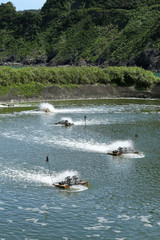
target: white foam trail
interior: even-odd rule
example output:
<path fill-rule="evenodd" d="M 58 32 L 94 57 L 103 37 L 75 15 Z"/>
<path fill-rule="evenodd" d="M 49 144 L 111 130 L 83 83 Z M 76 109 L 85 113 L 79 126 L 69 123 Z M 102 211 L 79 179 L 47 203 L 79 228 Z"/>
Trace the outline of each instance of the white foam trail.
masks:
<path fill-rule="evenodd" d="M 42 184 L 51 185 L 52 183 L 50 175 L 42 173 L 37 173 L 33 171 L 27 171 L 23 170 L 11 169 L 7 168 L 7 169 L 1 172 L 1 176 L 9 177 L 10 178 L 14 181 L 18 181 L 23 182 L 21 181 L 28 183 L 26 182 L 33 183 L 37 183 Z"/>
<path fill-rule="evenodd" d="M 1 176 L 8 177 L 12 179 L 13 181 L 33 183 L 46 185 L 50 186 L 55 182 L 63 181 L 67 176 L 71 176 L 71 177 L 75 175 L 79 176 L 79 174 L 77 171 L 69 170 L 64 171 L 59 173 L 54 172 L 48 173 L 32 171 L 12 169 L 8 168 L 1 172 Z"/>
<path fill-rule="evenodd" d="M 85 125 L 85 124 L 84 120 L 80 120 L 78 121 L 74 121 L 74 124 L 78 126 L 78 125 L 82 126 L 80 125 Z"/>
<path fill-rule="evenodd" d="M 98 112 L 99 113 L 107 113 L 105 112 L 109 110 L 108 109 L 106 110 L 107 109 L 103 107 L 85 106 L 79 107 L 75 107 L 69 106 L 71 107 L 61 108 L 55 108 L 55 113 L 63 114 L 66 113 L 74 113 L 85 114 L 83 115 L 82 116 L 83 119 L 84 115 L 86 115 L 86 113 L 88 113 L 93 114 Z"/>
<path fill-rule="evenodd" d="M 43 145 L 48 145 L 52 146 L 55 145 L 62 146 L 65 148 L 70 148 L 74 150 L 79 150 L 106 154 L 119 148 L 119 147 L 126 148 L 124 147 L 134 149 L 134 145 L 132 141 L 130 140 L 121 140 L 115 141 L 111 143 L 107 144 L 108 143 L 98 143 L 93 141 L 77 140 L 70 140 L 66 138 L 61 138 L 61 136 L 58 140 L 55 136 L 50 137 L 44 136 L 42 137 L 32 136 L 28 138 L 28 136 L 26 139 L 26 136 L 12 132 L 11 132 L 0 133 L 7 138 L 10 138 L 28 142 L 28 141 L 32 141 L 35 143 Z M 138 154 L 134 154 L 132 153 L 130 154 L 126 154 L 126 157 L 135 158 L 142 158 L 144 157 L 143 153 Z"/>
<path fill-rule="evenodd" d="M 12 181 L 17 181 L 21 183 L 23 182 L 23 186 L 25 182 L 26 183 L 32 183 L 40 185 L 53 186 L 53 183 L 59 182 L 64 180 L 67 176 L 73 177 L 75 175 L 79 177 L 80 178 L 78 171 L 68 170 L 58 173 L 54 172 L 48 173 L 39 172 L 31 171 L 19 170 L 15 169 L 11 169 L 7 168 L 0 173 L 2 177 L 8 177 L 12 179 Z M 84 191 L 88 189 L 86 186 L 78 185 L 74 186 L 72 186 L 69 190 L 73 192 L 77 192 Z"/>
<path fill-rule="evenodd" d="M 137 154 L 132 153 L 124 154 L 121 156 L 124 158 L 143 158 L 146 156 L 141 152 L 140 152 Z"/>
<path fill-rule="evenodd" d="M 47 108 L 48 110 L 49 108 L 50 112 L 54 113 L 52 112 L 57 113 L 75 113 L 73 112 L 78 113 L 76 112 L 80 113 L 93 112 L 91 113 L 95 112 L 99 112 L 104 111 L 104 110 L 100 108 L 101 109 L 93 108 L 84 107 L 86 108 L 82 107 L 83 108 L 64 108 L 60 109 L 54 108 L 55 107 L 51 104 L 49 103 L 41 103 L 39 106 L 39 110 L 42 111 L 46 111 Z"/>
<path fill-rule="evenodd" d="M 100 120 L 94 119 L 86 120 L 86 124 L 85 121 L 83 119 L 81 120 L 74 121 L 75 125 L 78 125 L 76 126 L 81 125 L 79 126 L 83 125 L 81 126 L 85 125 L 83 126 L 87 125 L 85 126 L 90 125 L 99 125 L 99 124 L 103 125 L 104 123 L 104 125 L 109 124 L 108 118 L 106 121 L 106 119 L 102 120 L 104 119 L 98 119 Z"/>
<path fill-rule="evenodd" d="M 76 149 L 78 149 L 86 151 L 96 152 L 103 153 L 107 153 L 116 149 L 119 147 L 125 147 L 129 148 L 129 147 L 133 148 L 133 144 L 131 140 L 122 140 L 116 141 L 112 143 L 108 144 L 104 143 L 97 143 L 90 141 L 86 142 L 88 141 L 72 141 L 62 138 L 64 139 L 59 140 L 55 140 L 54 143 L 57 143 L 55 144 L 59 145 Z"/>
<path fill-rule="evenodd" d="M 119 147 L 126 148 L 124 147 L 134 149 L 133 142 L 130 140 L 119 140 L 109 144 L 104 143 L 100 143 L 81 141 L 70 141 L 66 139 L 64 139 L 60 141 L 55 140 L 54 144 L 55 143 L 59 145 L 75 149 L 92 152 L 108 154 L 106 153 L 111 152 L 119 148 Z M 146 156 L 142 153 L 137 154 L 131 153 L 127 154 L 124 154 L 123 157 L 128 158 L 143 158 Z"/>

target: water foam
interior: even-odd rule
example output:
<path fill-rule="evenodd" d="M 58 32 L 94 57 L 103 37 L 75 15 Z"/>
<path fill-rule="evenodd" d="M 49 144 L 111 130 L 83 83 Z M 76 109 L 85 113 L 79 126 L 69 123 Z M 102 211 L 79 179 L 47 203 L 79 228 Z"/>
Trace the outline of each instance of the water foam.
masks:
<path fill-rule="evenodd" d="M 59 145 L 71 148 L 76 149 L 93 152 L 106 153 L 107 153 L 116 149 L 119 147 L 125 147 L 130 148 L 128 147 L 133 147 L 133 144 L 131 140 L 122 140 L 116 141 L 112 143 L 109 144 L 105 143 L 99 143 L 91 141 L 79 140 L 80 141 L 74 140 L 69 140 L 64 138 L 60 140 L 56 140 L 55 138 L 54 144 L 55 143 Z"/>
<path fill-rule="evenodd" d="M 59 109 L 54 107 L 52 104 L 48 103 L 41 103 L 39 106 L 39 110 L 42 111 L 46 111 L 46 109 L 49 109 L 50 112 L 58 113 L 62 114 L 60 113 L 78 113 L 76 112 L 80 113 L 93 112 L 92 109 L 88 108 L 83 108 L 85 107 L 79 108 L 73 108 L 75 107 L 68 108 L 64 108 L 60 109 L 59 107 Z M 101 110 L 95 109 L 96 112 L 99 111 Z"/>
<path fill-rule="evenodd" d="M 130 140 L 121 140 L 115 141 L 111 143 L 107 144 L 108 143 L 96 143 L 98 142 L 79 140 L 80 141 L 74 140 L 69 140 L 64 138 L 60 140 L 55 139 L 54 143 L 65 147 L 79 150 L 91 152 L 102 153 L 106 154 L 115 150 L 119 148 L 120 147 L 125 148 L 129 148 L 134 149 L 134 145 L 132 141 Z M 142 153 L 137 154 L 131 153 L 127 153 L 129 154 L 124 154 L 123 157 L 128 158 L 143 158 L 146 156 Z"/>
<path fill-rule="evenodd" d="M 102 153 L 106 154 L 115 150 L 119 148 L 118 147 L 135 149 L 133 141 L 129 139 L 127 140 L 119 140 L 108 143 L 101 143 L 93 141 L 89 141 L 82 139 L 76 140 L 78 139 L 68 139 L 60 136 L 59 138 L 56 137 L 52 135 L 53 136 L 48 137 L 48 134 L 41 131 L 37 132 L 37 130 L 36 129 L 36 134 L 27 136 L 18 133 L 14 131 L 6 132 L 1 132 L 1 135 L 7 138 L 19 140 L 19 141 L 32 142 L 37 144 L 51 146 L 53 147 L 53 145 L 61 146 L 65 148 L 69 148 L 75 150 L 79 150 L 91 152 Z M 141 152 L 138 154 L 131 153 L 127 154 L 123 154 L 124 159 L 125 158 L 143 158 L 146 156 Z M 69 118 L 68 118 L 70 122 L 73 119 Z M 35 135 L 39 132 L 39 136 Z"/>
<path fill-rule="evenodd" d="M 86 106 L 84 107 L 77 107 L 79 108 L 75 107 L 77 108 L 72 107 L 68 108 L 56 109 L 56 112 L 59 113 L 82 113 L 84 114 L 89 113 L 93 114 L 98 112 L 100 112 L 98 113 L 105 112 L 104 109 L 91 107 L 86 107 Z"/>
<path fill-rule="evenodd" d="M 46 173 L 42 172 L 31 171 L 27 170 L 20 170 L 8 168 L 4 169 L 6 170 L 2 170 L 1 175 L 3 177 L 9 178 L 13 181 L 21 183 L 23 182 L 23 187 L 25 182 L 25 184 L 28 184 L 43 185 L 51 187 L 55 183 L 62 181 L 68 176 L 73 177 L 74 175 L 78 176 L 79 179 L 80 177 L 79 172 L 71 170 L 67 170 L 62 172 L 56 173 L 58 172 L 49 172 L 47 171 Z M 69 191 L 76 192 L 84 191 L 88 189 L 88 187 L 81 185 L 77 185 L 70 187 Z M 1 211 L 3 209 L 1 208 L 0 208 Z"/>
<path fill-rule="evenodd" d="M 67 120 L 71 123 L 73 123 L 72 118 L 70 117 L 63 117 L 62 116 L 61 121 Z"/>
<path fill-rule="evenodd" d="M 42 111 L 46 111 L 47 109 L 51 112 L 53 113 L 54 111 L 55 113 L 55 109 L 53 105 L 48 103 L 41 103 L 39 107 L 39 110 Z"/>
<path fill-rule="evenodd" d="M 108 143 L 100 143 L 92 141 L 87 141 L 83 139 L 75 140 L 70 140 L 66 138 L 63 138 L 59 137 L 59 139 L 53 136 L 48 138 L 49 137 L 43 136 L 43 138 L 40 136 L 32 136 L 28 138 L 22 134 L 15 133 L 14 131 L 12 132 L 5 132 L 0 134 L 6 137 L 6 138 L 10 138 L 15 139 L 22 141 L 33 141 L 34 143 L 50 145 L 53 146 L 53 144 L 55 145 L 62 146 L 66 148 L 70 148 L 80 150 L 86 151 L 103 153 L 107 153 L 116 149 L 119 147 L 125 147 L 129 148 L 129 147 L 133 148 L 133 142 L 130 140 L 121 140 L 115 141 L 112 143 L 106 144 Z"/>
<path fill-rule="evenodd" d="M 2 169 L 1 176 L 2 176 L 11 178 L 13 181 L 20 182 L 33 183 L 43 185 L 51 186 L 54 182 L 58 182 L 64 180 L 67 176 L 71 176 L 71 177 L 75 175 L 79 176 L 79 174 L 77 171 L 69 170 L 64 171 L 59 173 L 55 172 L 48 172 L 48 170 L 45 174 L 43 171 L 36 172 L 38 171 L 30 170 L 22 170 L 7 168 L 3 170 Z"/>
<path fill-rule="evenodd" d="M 70 189 L 72 192 L 77 192 L 84 191 L 88 189 L 86 186 L 80 185 L 73 185 L 75 186 L 71 186 Z"/>
<path fill-rule="evenodd" d="M 13 169 L 8 168 L 1 172 L 1 176 L 9 177 L 10 178 L 14 181 L 22 182 L 22 181 L 27 183 L 36 183 L 50 185 L 52 184 L 51 178 L 49 174 L 40 173 L 32 171 Z"/>
<path fill-rule="evenodd" d="M 65 138 L 59 137 L 59 139 L 53 136 L 48 138 L 48 137 L 43 136 L 43 138 L 39 136 L 34 136 L 27 138 L 23 135 L 19 134 L 15 134 L 14 131 L 12 134 L 7 132 L 8 133 L 0 133 L 7 138 L 13 138 L 22 141 L 30 141 L 31 138 L 34 143 L 45 145 L 43 144 L 53 146 L 53 144 L 59 146 L 61 146 L 65 148 L 69 148 L 75 150 L 79 150 L 91 152 L 102 153 L 106 154 L 109 152 L 111 152 L 119 148 L 120 147 L 125 148 L 129 148 L 134 149 L 134 144 L 132 140 L 118 140 L 111 143 L 100 143 L 92 141 L 87 141 L 83 139 L 75 140 L 74 139 L 72 140 Z M 142 153 L 137 154 L 131 153 L 127 154 L 124 154 L 123 157 L 128 158 L 144 158 L 145 155 Z"/>
<path fill-rule="evenodd" d="M 79 120 L 74 121 L 75 125 L 81 125 L 79 126 L 83 125 L 81 126 L 85 125 L 83 126 L 92 125 L 101 125 L 99 124 L 104 125 L 109 124 L 108 118 L 107 120 L 105 119 L 91 119 L 87 120 L 87 118 L 85 123 L 84 119 L 81 119 Z"/>

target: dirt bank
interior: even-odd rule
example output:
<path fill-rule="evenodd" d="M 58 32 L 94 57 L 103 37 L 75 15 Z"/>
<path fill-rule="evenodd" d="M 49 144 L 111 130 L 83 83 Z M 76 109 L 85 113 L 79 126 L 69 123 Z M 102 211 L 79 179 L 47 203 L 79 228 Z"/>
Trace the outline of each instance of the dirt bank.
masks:
<path fill-rule="evenodd" d="M 137 90 L 133 87 L 116 87 L 109 85 L 93 85 L 87 84 L 89 85 L 83 85 L 70 88 L 66 87 L 51 86 L 49 87 L 44 88 L 39 95 L 40 96 L 34 96 L 34 95 L 27 98 L 22 95 L 16 96 L 13 91 L 10 93 L 3 96 L 0 96 L 0 100 L 1 102 L 20 101 L 18 102 L 31 101 L 61 100 L 78 99 L 90 99 L 111 98 L 159 98 L 160 100 L 160 85 L 155 85 L 148 91 L 143 91 Z"/>

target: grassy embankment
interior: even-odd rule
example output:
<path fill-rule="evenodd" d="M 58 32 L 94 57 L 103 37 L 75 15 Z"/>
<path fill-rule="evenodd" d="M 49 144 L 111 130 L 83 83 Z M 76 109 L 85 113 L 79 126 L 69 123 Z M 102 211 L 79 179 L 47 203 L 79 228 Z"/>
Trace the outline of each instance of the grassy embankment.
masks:
<path fill-rule="evenodd" d="M 154 84 L 160 84 L 160 78 L 155 77 L 153 73 L 137 67 L 109 67 L 104 69 L 97 67 L 87 67 L 30 67 L 18 68 L 18 69 L 10 67 L 0 67 L 0 96 L 4 95 L 12 91 L 16 95 L 23 95 L 26 97 L 35 96 L 39 96 L 41 91 L 45 87 L 50 86 L 57 85 L 61 87 L 68 87 L 68 88 L 84 84 L 110 84 L 114 86 L 133 86 L 137 89 L 148 89 Z"/>

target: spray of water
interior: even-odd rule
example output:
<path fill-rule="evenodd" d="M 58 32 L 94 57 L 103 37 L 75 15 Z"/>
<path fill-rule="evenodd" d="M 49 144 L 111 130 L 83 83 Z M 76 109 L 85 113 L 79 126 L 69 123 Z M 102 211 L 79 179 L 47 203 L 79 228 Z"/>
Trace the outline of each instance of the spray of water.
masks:
<path fill-rule="evenodd" d="M 5 169 L 1 170 L 0 175 L 1 173 L 1 177 L 5 178 L 9 178 L 13 181 L 23 183 L 24 185 L 24 183 L 40 185 L 53 186 L 53 182 L 54 183 L 62 181 L 68 176 L 72 177 L 72 176 L 76 175 L 79 177 L 80 177 L 78 171 L 68 170 L 61 172 L 57 173 L 52 171 L 51 173 L 40 171 L 39 172 L 32 170 L 20 170 L 8 168 Z M 82 191 L 88 189 L 86 186 L 82 186 L 76 185 L 78 186 L 74 186 L 70 189 L 73 191 Z"/>
<path fill-rule="evenodd" d="M 64 147 L 71 148 L 75 150 L 79 150 L 91 152 L 102 153 L 106 154 L 119 148 L 120 147 L 125 148 L 129 148 L 134 149 L 134 143 L 130 140 L 121 140 L 115 141 L 111 143 L 107 144 L 108 143 L 99 143 L 90 141 L 78 140 L 80 141 L 74 140 L 69 140 L 64 138 L 59 140 L 55 139 L 54 143 L 58 145 L 60 145 Z M 125 156 L 129 158 L 143 158 L 144 156 L 144 154 L 143 153 L 137 154 L 130 153 L 125 155 Z"/>
<path fill-rule="evenodd" d="M 112 143 L 109 144 L 105 143 L 99 143 L 91 141 L 79 140 L 80 141 L 74 140 L 69 140 L 64 138 L 62 139 L 55 139 L 54 142 L 55 144 L 71 148 L 76 149 L 93 152 L 103 153 L 107 153 L 116 149 L 119 147 L 125 147 L 129 148 L 129 147 L 133 148 L 133 144 L 131 140 L 122 140 L 116 141 Z"/>
<path fill-rule="evenodd" d="M 45 145 L 49 145 L 53 147 L 53 145 L 56 145 L 61 146 L 65 148 L 69 148 L 75 150 L 79 150 L 91 152 L 102 153 L 106 154 L 119 148 L 119 147 L 126 148 L 124 147 L 134 149 L 134 144 L 132 140 L 121 140 L 115 141 L 111 143 L 100 143 L 92 141 L 87 141 L 83 139 L 78 139 L 80 140 L 74 139 L 76 140 L 72 139 L 62 138 L 61 137 L 57 138 L 54 136 L 50 136 L 49 138 L 44 136 L 42 139 L 42 137 L 32 136 L 28 138 L 24 138 L 26 137 L 22 135 L 9 132 L 10 133 L 6 132 L 0 134 L 6 137 L 6 138 L 10 138 L 22 141 L 28 141 L 32 140 L 35 143 Z M 128 156 L 131 158 L 140 158 L 144 157 L 144 154 L 142 153 L 138 154 L 127 154 L 124 156 Z"/>
<path fill-rule="evenodd" d="M 70 190 L 73 192 L 77 192 L 84 191 L 88 189 L 88 187 L 81 185 L 74 185 L 70 187 Z"/>
<path fill-rule="evenodd" d="M 62 117 L 61 120 L 67 120 L 71 123 L 73 123 L 72 118 L 68 117 Z"/>
<path fill-rule="evenodd" d="M 46 111 L 47 109 L 51 112 L 53 113 L 54 111 L 55 113 L 55 109 L 53 105 L 48 103 L 41 103 L 39 107 L 39 110 L 42 111 Z"/>

